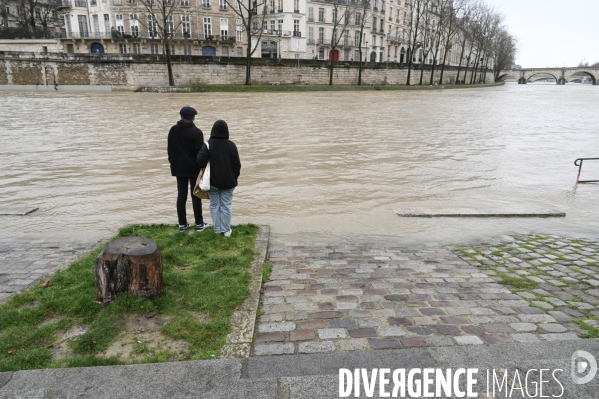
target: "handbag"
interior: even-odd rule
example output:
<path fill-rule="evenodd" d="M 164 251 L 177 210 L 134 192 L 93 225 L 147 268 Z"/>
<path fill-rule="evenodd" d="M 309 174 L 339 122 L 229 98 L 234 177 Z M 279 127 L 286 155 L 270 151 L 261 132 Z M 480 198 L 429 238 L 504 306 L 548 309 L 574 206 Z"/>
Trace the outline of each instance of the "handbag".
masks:
<path fill-rule="evenodd" d="M 199 186 L 202 177 L 205 172 L 205 168 L 202 168 L 196 181 L 197 181 L 193 191 L 193 195 L 201 199 L 209 199 L 209 195 L 208 191 L 202 191 Z"/>
<path fill-rule="evenodd" d="M 210 161 L 208 161 L 204 172 L 199 181 L 199 186 L 200 190 L 205 191 L 207 191 L 206 192 L 210 190 Z M 209 144 L 210 143 L 206 142 L 207 149 L 209 150 Z"/>

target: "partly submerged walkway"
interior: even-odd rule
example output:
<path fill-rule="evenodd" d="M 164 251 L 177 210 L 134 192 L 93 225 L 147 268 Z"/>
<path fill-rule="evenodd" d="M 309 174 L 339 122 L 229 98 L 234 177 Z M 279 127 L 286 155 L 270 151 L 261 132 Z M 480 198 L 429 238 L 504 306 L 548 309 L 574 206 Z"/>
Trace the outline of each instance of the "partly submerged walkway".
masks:
<path fill-rule="evenodd" d="M 576 340 L 590 332 L 580 326 L 599 326 L 599 246 L 598 242 L 543 236 L 518 236 L 511 242 L 460 249 L 440 247 L 412 248 L 385 243 L 300 241 L 282 236 L 275 236 L 271 238 L 269 263 L 274 267 L 269 281 L 265 284 L 261 305 L 262 314 L 256 327 L 254 355 L 322 353 L 405 348 Z M 502 279 L 516 286 L 499 284 Z"/>

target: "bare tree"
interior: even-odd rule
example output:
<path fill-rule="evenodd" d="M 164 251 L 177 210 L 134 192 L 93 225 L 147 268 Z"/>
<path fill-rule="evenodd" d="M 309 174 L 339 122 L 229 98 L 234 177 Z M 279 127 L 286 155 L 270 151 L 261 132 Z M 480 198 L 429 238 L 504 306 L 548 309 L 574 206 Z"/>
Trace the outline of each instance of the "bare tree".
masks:
<path fill-rule="evenodd" d="M 420 76 L 419 85 L 423 85 L 424 64 L 425 64 L 433 45 L 434 29 L 434 23 L 435 19 L 432 13 L 432 6 L 433 2 L 432 0 L 427 3 L 425 12 L 423 14 L 421 23 L 422 27 L 421 32 L 421 43 L 422 41 L 421 53 L 422 59 L 420 63 Z"/>
<path fill-rule="evenodd" d="M 443 58 L 441 67 L 440 82 L 443 82 L 444 73 L 447 61 L 448 54 L 455 49 L 459 34 L 462 30 L 461 21 L 463 21 L 469 17 L 472 1 L 470 0 L 440 0 L 440 15 L 441 43 L 443 47 Z M 462 53 L 461 57 L 463 57 L 465 42 L 464 42 L 461 49 Z"/>
<path fill-rule="evenodd" d="M 166 59 L 169 83 L 169 87 L 175 85 L 172 68 L 170 45 L 175 33 L 184 21 L 184 18 L 180 18 L 175 22 L 175 13 L 179 16 L 189 16 L 197 10 L 187 7 L 181 7 L 181 0 L 138 0 L 136 10 L 138 13 L 134 14 L 140 24 L 147 29 L 151 38 L 161 38 L 163 45 L 163 49 Z M 145 18 L 140 18 L 141 13 L 145 14 Z M 113 32 L 113 34 L 118 34 L 118 32 Z"/>
<path fill-rule="evenodd" d="M 351 5 L 349 0 L 332 0 L 333 9 L 332 22 L 333 23 L 331 37 L 331 50 L 329 54 L 330 62 L 329 69 L 330 67 L 329 85 L 333 85 L 333 80 L 335 56 L 338 53 L 337 48 L 342 37 L 344 36 L 352 17 L 355 13 L 355 9 L 353 5 Z"/>
<path fill-rule="evenodd" d="M 366 25 L 367 21 L 371 19 L 373 13 L 368 14 L 371 7 L 370 0 L 362 0 L 362 3 L 360 7 L 360 12 L 356 11 L 356 24 L 359 24 L 360 28 L 359 37 L 359 66 L 358 81 L 358 85 L 361 85 L 362 81 L 362 71 L 363 61 L 362 44 L 364 40 L 364 29 Z"/>
<path fill-rule="evenodd" d="M 29 30 L 30 27 L 35 32 L 36 26 L 36 10 L 40 4 L 39 0 L 20 0 L 17 6 L 16 23 L 20 26 Z"/>
<path fill-rule="evenodd" d="M 443 7 L 445 2 L 449 2 L 452 0 L 439 0 L 433 3 L 432 14 L 432 21 L 431 44 L 432 60 L 430 80 L 429 85 L 433 85 L 434 81 L 434 77 L 435 67 L 436 66 L 440 48 L 442 43 L 442 35 L 444 30 L 443 11 Z"/>
<path fill-rule="evenodd" d="M 411 85 L 411 74 L 412 66 L 416 50 L 422 45 L 419 41 L 419 39 L 421 28 L 421 21 L 423 16 L 426 12 L 430 0 L 412 0 L 411 5 L 409 28 L 409 40 L 410 44 L 408 50 L 408 71 L 406 85 Z"/>
<path fill-rule="evenodd" d="M 492 41 L 493 66 L 494 74 L 494 79 L 496 82 L 501 71 L 514 63 L 514 61 L 517 49 L 517 40 L 504 28 L 502 28 Z"/>
<path fill-rule="evenodd" d="M 246 41 L 247 45 L 246 54 L 246 74 L 245 85 L 251 85 L 251 60 L 253 55 L 258 47 L 263 33 L 263 22 L 267 12 L 267 8 L 265 0 L 226 0 L 228 5 L 241 20 L 242 28 L 246 35 Z M 262 8 L 260 16 L 257 14 L 260 7 Z"/>
<path fill-rule="evenodd" d="M 1 23 L 0 27 L 4 28 L 8 28 L 8 19 L 9 15 L 7 7 L 7 0 L 0 0 L 0 11 Z"/>
<path fill-rule="evenodd" d="M 57 18 L 57 14 L 56 1 L 54 0 L 45 0 L 47 1 L 40 2 L 36 12 L 36 16 L 39 23 L 46 30 L 51 24 L 55 23 Z"/>

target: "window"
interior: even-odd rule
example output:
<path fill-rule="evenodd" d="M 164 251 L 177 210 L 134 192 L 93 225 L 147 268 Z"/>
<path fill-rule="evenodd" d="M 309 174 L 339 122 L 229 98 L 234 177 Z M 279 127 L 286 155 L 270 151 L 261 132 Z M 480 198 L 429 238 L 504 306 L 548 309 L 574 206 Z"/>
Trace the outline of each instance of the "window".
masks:
<path fill-rule="evenodd" d="M 104 25 L 105 33 L 107 33 L 107 35 L 110 31 L 110 19 L 109 14 L 105 14 L 103 15 L 104 21 Z"/>
<path fill-rule="evenodd" d="M 270 30 L 273 31 L 275 30 L 275 22 L 276 21 L 272 20 L 270 22 Z"/>
<path fill-rule="evenodd" d="M 318 21 L 321 22 L 325 22 L 324 12 L 324 8 L 319 8 L 319 17 Z"/>
<path fill-rule="evenodd" d="M 93 15 L 92 17 L 93 21 L 95 37 L 99 38 L 100 36 L 100 28 L 99 19 L 98 15 Z"/>
<path fill-rule="evenodd" d="M 188 15 L 182 15 L 181 18 L 181 22 L 183 37 L 186 38 L 191 38 L 191 31 L 190 16 Z"/>
<path fill-rule="evenodd" d="M 237 19 L 236 22 L 236 41 L 238 42 L 242 42 L 243 40 L 243 30 L 242 21 L 241 19 Z"/>
<path fill-rule="evenodd" d="M 380 32 L 383 33 L 384 31 L 384 20 L 382 17 L 380 20 Z"/>
<path fill-rule="evenodd" d="M 210 8 L 211 7 L 210 0 L 202 0 L 202 7 L 206 8 Z"/>
<path fill-rule="evenodd" d="M 226 0 L 219 0 L 219 9 L 224 11 L 227 10 L 227 5 Z"/>
<path fill-rule="evenodd" d="M 313 43 L 314 41 L 314 28 L 312 27 L 308 27 L 308 39 L 309 43 Z"/>
<path fill-rule="evenodd" d="M 319 44 L 324 44 L 324 28 L 320 27 L 319 30 Z"/>
<path fill-rule="evenodd" d="M 159 51 L 158 44 L 152 44 L 150 45 L 151 53 L 152 54 L 159 54 Z"/>
<path fill-rule="evenodd" d="M 119 53 L 122 54 L 126 54 L 127 52 L 126 44 L 122 43 L 120 43 L 119 46 Z"/>
<path fill-rule="evenodd" d="M 168 15 L 166 19 L 166 32 L 169 37 L 173 37 L 175 36 L 174 27 L 174 20 L 173 15 Z"/>
<path fill-rule="evenodd" d="M 90 0 L 90 5 L 93 6 L 97 5 L 97 1 L 95 0 Z M 37 11 L 39 15 L 39 8 Z"/>
<path fill-rule="evenodd" d="M 358 60 L 359 62 L 360 58 L 360 52 L 359 50 L 355 50 L 354 56 L 354 60 Z"/>
<path fill-rule="evenodd" d="M 203 21 L 204 23 L 204 34 L 206 38 L 211 38 L 212 36 L 212 30 L 211 21 L 211 17 L 204 17 Z"/>
<path fill-rule="evenodd" d="M 238 47 L 237 50 L 237 56 L 239 57 L 243 57 L 243 51 L 242 47 Z"/>
<path fill-rule="evenodd" d="M 324 48 L 320 48 L 319 50 L 318 57 L 321 61 L 322 60 L 324 59 Z"/>
<path fill-rule="evenodd" d="M 67 44 L 67 53 L 72 54 L 74 53 L 74 45 L 72 44 Z"/>
<path fill-rule="evenodd" d="M 279 12 L 283 12 L 283 2 L 282 0 L 278 0 L 277 11 Z"/>
<path fill-rule="evenodd" d="M 80 37 L 89 37 L 88 29 L 87 20 L 85 15 L 78 15 L 78 21 Z"/>
<path fill-rule="evenodd" d="M 173 44 L 169 44 L 168 46 L 168 50 L 170 55 L 175 55 L 176 53 L 175 49 L 175 45 Z"/>
<path fill-rule="evenodd" d="M 189 7 L 189 0 L 180 0 L 180 6 L 183 7 Z"/>
<path fill-rule="evenodd" d="M 114 5 L 122 5 L 122 0 L 114 0 Z"/>
<path fill-rule="evenodd" d="M 355 46 L 359 46 L 361 41 L 360 38 L 360 33 L 361 32 L 357 31 L 355 33 Z"/>
<path fill-rule="evenodd" d="M 279 31 L 279 35 L 283 29 L 283 20 L 278 20 L 277 29 Z"/>
<path fill-rule="evenodd" d="M 300 12 L 300 8 L 299 4 L 300 4 L 299 0 L 294 0 L 294 11 L 295 13 L 299 13 Z"/>
<path fill-rule="evenodd" d="M 133 46 L 133 53 L 137 54 L 141 54 L 141 45 L 138 43 L 134 43 Z"/>
<path fill-rule="evenodd" d="M 72 31 L 71 20 L 70 15 L 67 14 L 65 17 L 66 21 L 68 37 L 72 37 Z"/>
<path fill-rule="evenodd" d="M 338 10 L 334 9 L 332 11 L 332 21 L 334 24 L 337 20 L 337 11 Z"/>
<path fill-rule="evenodd" d="M 149 16 L 148 14 L 148 29 L 149 37 L 152 38 L 158 38 L 156 17 L 155 16 L 150 14 Z"/>
<path fill-rule="evenodd" d="M 308 20 L 309 22 L 313 22 L 314 20 L 314 9 L 313 7 L 309 7 L 308 10 Z"/>
<path fill-rule="evenodd" d="M 123 15 L 121 14 L 115 14 L 116 26 L 117 31 L 118 31 L 121 36 L 124 34 L 124 24 Z"/>
<path fill-rule="evenodd" d="M 222 46 L 221 51 L 221 55 L 225 57 L 228 57 L 229 55 L 229 48 L 225 46 Z"/>
<path fill-rule="evenodd" d="M 134 37 L 139 37 L 139 27 L 138 14 L 130 14 L 129 16 L 130 20 L 130 24 L 131 34 Z"/>
<path fill-rule="evenodd" d="M 294 20 L 294 32 L 293 36 L 296 37 L 301 37 L 300 26 L 300 21 L 298 20 Z"/>
<path fill-rule="evenodd" d="M 355 18 L 355 25 L 361 25 L 362 22 L 361 13 L 356 13 Z"/>
<path fill-rule="evenodd" d="M 337 33 L 338 35 L 337 29 L 334 29 L 333 31 L 332 40 L 332 44 L 335 43 L 337 43 Z"/>
<path fill-rule="evenodd" d="M 188 56 L 192 55 L 192 49 L 191 45 L 184 45 L 184 55 Z"/>
<path fill-rule="evenodd" d="M 220 31 L 221 39 L 224 40 L 228 40 L 228 19 L 226 18 L 221 18 L 220 21 Z"/>
<path fill-rule="evenodd" d="M 136 4 L 136 0 L 128 0 L 128 4 L 132 4 L 130 5 Z"/>

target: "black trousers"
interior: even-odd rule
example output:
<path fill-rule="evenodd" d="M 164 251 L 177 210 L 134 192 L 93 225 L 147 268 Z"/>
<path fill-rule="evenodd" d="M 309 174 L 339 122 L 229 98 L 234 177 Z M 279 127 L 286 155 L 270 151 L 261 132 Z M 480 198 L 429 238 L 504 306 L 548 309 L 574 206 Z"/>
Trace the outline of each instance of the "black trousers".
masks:
<path fill-rule="evenodd" d="M 193 195 L 193 190 L 196 184 L 197 177 L 177 177 L 177 187 L 178 191 L 177 204 L 177 209 L 178 221 L 181 226 L 187 223 L 186 210 L 186 204 L 188 193 L 191 193 L 194 216 L 196 225 L 202 224 L 203 222 L 201 199 Z"/>

